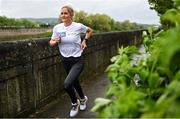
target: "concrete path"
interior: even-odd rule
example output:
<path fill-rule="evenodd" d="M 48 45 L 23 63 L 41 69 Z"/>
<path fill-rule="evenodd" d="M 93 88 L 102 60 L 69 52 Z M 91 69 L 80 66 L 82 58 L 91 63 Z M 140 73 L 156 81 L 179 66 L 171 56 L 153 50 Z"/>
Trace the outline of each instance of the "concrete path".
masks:
<path fill-rule="evenodd" d="M 74 118 L 94 118 L 96 117 L 96 113 L 90 111 L 94 105 L 94 102 L 97 97 L 105 97 L 105 93 L 107 89 L 108 85 L 110 82 L 105 75 L 101 75 L 103 76 L 100 76 L 95 79 L 87 80 L 82 83 L 82 86 L 85 93 L 88 97 L 89 99 L 87 105 L 87 110 L 83 111 L 80 111 L 78 115 Z M 29 116 L 29 117 L 42 118 L 69 118 L 69 112 L 71 108 L 70 100 L 69 96 L 65 93 L 62 95 L 56 100 L 47 105 L 39 110 L 35 113 Z"/>

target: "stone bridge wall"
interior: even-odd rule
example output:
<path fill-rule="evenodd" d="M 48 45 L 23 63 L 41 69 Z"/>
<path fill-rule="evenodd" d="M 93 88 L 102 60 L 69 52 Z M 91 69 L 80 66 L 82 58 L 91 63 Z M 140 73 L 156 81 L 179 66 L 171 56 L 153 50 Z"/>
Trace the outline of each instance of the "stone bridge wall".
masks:
<path fill-rule="evenodd" d="M 63 81 L 65 77 L 65 73 L 62 67 L 61 62 L 59 55 L 58 48 L 56 47 L 51 48 L 48 44 L 49 39 L 42 39 L 44 38 L 36 40 L 22 41 L 6 42 L 0 43 L 0 117 L 25 117 L 37 109 L 53 100 L 59 94 L 63 91 Z M 90 41 L 88 43 L 88 47 L 85 51 L 84 54 L 86 61 L 85 68 L 80 78 L 81 80 L 88 79 L 91 77 L 103 72 L 110 62 L 111 57 L 117 54 L 117 49 L 122 45 L 128 45 L 137 44 L 141 43 L 141 37 L 142 31 L 131 31 L 127 32 L 116 32 L 108 33 L 94 34 Z"/>
<path fill-rule="evenodd" d="M 0 39 L 1 37 L 5 37 L 9 36 L 7 37 L 11 36 L 26 35 L 34 34 L 38 34 L 46 32 L 48 32 L 52 31 L 52 28 L 10 28 L 12 29 L 8 28 L 3 28 L 5 29 L 1 28 L 0 29 Z"/>

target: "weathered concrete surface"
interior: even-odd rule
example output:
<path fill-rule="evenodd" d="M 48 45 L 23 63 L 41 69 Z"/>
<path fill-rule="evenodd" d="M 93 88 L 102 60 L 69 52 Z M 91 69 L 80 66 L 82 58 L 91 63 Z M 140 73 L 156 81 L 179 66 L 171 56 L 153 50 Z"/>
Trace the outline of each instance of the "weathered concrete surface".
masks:
<path fill-rule="evenodd" d="M 74 118 L 94 118 L 96 117 L 96 113 L 90 111 L 94 105 L 94 102 L 97 97 L 105 97 L 105 93 L 108 87 L 108 84 L 110 84 L 110 81 L 108 80 L 106 75 L 101 75 L 95 79 L 85 80 L 82 82 L 82 86 L 86 95 L 87 95 L 89 99 L 87 105 L 87 110 L 83 111 L 80 111 L 78 115 Z M 35 113 L 30 115 L 29 117 L 44 118 L 69 118 L 69 112 L 71 107 L 70 100 L 70 99 L 66 93 L 62 93 L 57 99 L 39 110 Z"/>

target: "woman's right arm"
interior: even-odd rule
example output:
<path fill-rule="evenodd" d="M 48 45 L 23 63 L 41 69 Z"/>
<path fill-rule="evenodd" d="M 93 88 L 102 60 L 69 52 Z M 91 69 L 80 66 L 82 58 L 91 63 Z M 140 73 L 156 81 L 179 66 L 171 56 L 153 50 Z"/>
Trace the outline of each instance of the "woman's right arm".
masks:
<path fill-rule="evenodd" d="M 50 40 L 49 43 L 50 46 L 52 47 L 57 45 L 60 41 L 60 37 L 55 37 L 55 38 Z"/>

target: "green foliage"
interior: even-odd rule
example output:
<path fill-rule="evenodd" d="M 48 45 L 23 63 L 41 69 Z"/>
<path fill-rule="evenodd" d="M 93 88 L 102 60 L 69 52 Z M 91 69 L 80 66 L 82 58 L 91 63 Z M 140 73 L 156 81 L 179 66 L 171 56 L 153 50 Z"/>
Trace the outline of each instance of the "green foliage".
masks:
<path fill-rule="evenodd" d="M 92 22 L 88 15 L 88 14 L 83 11 L 79 11 L 81 12 L 76 12 L 75 15 L 74 20 L 77 21 L 78 21 L 84 24 L 89 26 L 91 23 Z"/>
<path fill-rule="evenodd" d="M 92 23 L 92 28 L 97 29 L 100 31 L 111 31 L 111 18 L 108 16 L 104 14 L 96 14 L 92 16 L 92 21 L 91 19 Z"/>
<path fill-rule="evenodd" d="M 155 10 L 161 17 L 161 23 L 164 29 L 168 29 L 170 27 L 175 25 L 170 21 L 175 21 L 173 20 L 174 18 L 172 17 L 179 17 L 179 15 L 172 15 L 174 14 L 178 14 L 176 13 L 180 14 L 179 13 L 180 8 L 177 7 L 180 6 L 179 4 L 180 4 L 179 0 L 148 0 L 149 4 L 150 4 L 150 8 Z M 163 14 L 163 18 L 162 16 Z M 165 14 L 167 15 L 164 15 Z"/>
<path fill-rule="evenodd" d="M 101 98 L 97 98 L 95 102 L 95 104 L 97 104 L 93 109 L 92 107 L 92 111 L 96 111 L 101 110 L 101 108 L 110 104 L 111 102 L 112 101 L 107 99 Z"/>
<path fill-rule="evenodd" d="M 168 23 L 172 25 L 170 26 L 176 26 L 180 25 L 180 10 L 176 9 L 170 9 L 172 10 L 168 10 L 161 18 L 162 21 L 165 21 L 170 22 Z"/>
<path fill-rule="evenodd" d="M 137 64 L 132 64 L 131 62 L 135 53 L 138 55 L 135 46 L 121 47 L 119 50 L 118 55 L 114 56 L 111 60 L 112 64 L 107 67 L 106 72 L 108 76 L 112 83 L 107 91 L 105 100 L 108 100 L 108 105 L 106 102 L 100 109 L 96 107 L 101 101 L 96 102 L 95 109 L 97 110 L 92 110 L 98 112 L 98 117 L 113 118 L 180 118 L 180 92 L 180 66 L 179 62 L 180 58 L 180 37 L 179 33 L 180 29 L 179 16 L 179 1 L 174 0 L 175 2 L 176 8 L 167 11 L 162 17 L 166 20 L 174 25 L 170 27 L 165 31 L 161 31 L 155 34 L 154 30 L 157 30 L 152 27 L 148 29 L 148 32 L 144 31 L 143 35 L 144 41 L 144 45 L 146 49 L 146 55 L 138 56 L 139 58 L 136 63 Z"/>
<path fill-rule="evenodd" d="M 156 10 L 154 11 L 158 11 L 156 12 L 160 15 L 164 14 L 167 10 L 173 8 L 173 0 L 148 0 L 149 4 L 150 4 L 150 8 Z"/>
<path fill-rule="evenodd" d="M 37 27 L 38 24 L 35 23 L 25 19 L 20 19 L 8 18 L 4 16 L 0 16 L 0 27 L 26 27 L 30 28 Z"/>
<path fill-rule="evenodd" d="M 76 22 L 80 22 L 88 26 L 92 27 L 92 29 L 96 32 L 100 32 L 117 31 L 121 31 L 132 30 L 143 29 L 147 28 L 147 25 L 143 25 L 135 23 L 132 23 L 128 20 L 126 20 L 122 22 L 116 21 L 109 16 L 105 14 L 98 14 L 100 13 L 95 14 L 91 14 L 89 15 L 83 11 L 78 11 L 80 12 L 76 12 L 75 15 L 74 19 Z"/>

